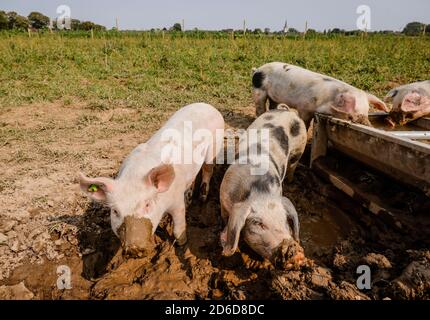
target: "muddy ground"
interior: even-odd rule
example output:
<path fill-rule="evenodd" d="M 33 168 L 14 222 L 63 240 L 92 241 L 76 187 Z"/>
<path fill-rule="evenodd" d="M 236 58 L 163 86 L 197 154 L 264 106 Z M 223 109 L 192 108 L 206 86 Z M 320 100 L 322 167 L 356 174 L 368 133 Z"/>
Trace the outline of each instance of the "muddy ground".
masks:
<path fill-rule="evenodd" d="M 222 257 L 218 239 L 222 226 L 218 196 L 219 188 L 226 166 L 217 166 L 208 202 L 204 204 L 195 199 L 187 213 L 188 243 L 182 248 L 173 243 L 171 220 L 167 216 L 156 231 L 156 250 L 153 256 L 142 259 L 123 259 L 118 241 L 110 229 L 109 211 L 103 207 L 89 202 L 79 191 L 76 182 L 76 172 L 81 170 L 90 175 L 114 175 L 121 161 L 134 146 L 143 141 L 156 129 L 159 123 L 150 121 L 145 129 L 129 125 L 142 120 L 137 110 L 121 109 L 95 111 L 82 103 L 70 107 L 54 104 L 18 108 L 0 113 L 1 140 L 0 145 L 0 169 L 3 173 L 0 189 L 1 214 L 0 219 L 0 298 L 49 299 L 387 299 L 430 299 L 430 201 L 424 195 L 361 167 L 348 159 L 336 156 L 328 160 L 330 166 L 349 174 L 349 178 L 384 199 L 395 216 L 395 224 L 369 212 L 319 177 L 306 166 L 307 156 L 302 159 L 303 163 L 298 169 L 293 183 L 284 186 L 284 193 L 296 205 L 301 225 L 301 242 L 307 258 L 306 264 L 296 270 L 277 270 L 254 254 L 245 243 L 240 243 L 240 250 L 231 257 Z M 253 106 L 247 106 L 241 114 L 223 112 L 229 126 L 245 128 L 252 120 Z M 357 290 L 357 267 L 363 264 L 370 266 L 372 273 L 372 289 Z M 67 265 L 71 271 L 71 289 L 61 290 L 57 288 L 57 267 Z"/>

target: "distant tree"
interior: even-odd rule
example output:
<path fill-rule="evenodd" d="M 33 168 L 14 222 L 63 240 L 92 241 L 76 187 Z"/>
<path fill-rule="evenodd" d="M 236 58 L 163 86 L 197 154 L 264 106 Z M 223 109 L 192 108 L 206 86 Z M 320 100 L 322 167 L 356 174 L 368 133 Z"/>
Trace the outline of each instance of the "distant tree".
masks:
<path fill-rule="evenodd" d="M 261 34 L 262 32 L 262 30 L 258 28 L 254 29 L 253 33 L 256 34 Z"/>
<path fill-rule="evenodd" d="M 94 30 L 99 31 L 105 31 L 106 29 L 106 27 L 99 24 L 95 24 Z"/>
<path fill-rule="evenodd" d="M 94 25 L 96 25 L 92 22 L 88 21 L 83 21 L 85 22 L 81 22 L 78 26 L 78 29 L 81 30 L 88 31 L 92 29 L 94 29 Z"/>
<path fill-rule="evenodd" d="M 404 35 L 414 36 L 422 34 L 424 26 L 426 26 L 422 23 L 418 22 L 410 22 L 412 23 L 408 23 L 403 30 L 402 33 L 406 34 Z"/>
<path fill-rule="evenodd" d="M 173 31 L 182 31 L 182 27 L 180 23 L 175 23 L 171 29 Z"/>
<path fill-rule="evenodd" d="M 426 26 L 426 34 L 429 35 L 430 35 L 430 24 Z"/>
<path fill-rule="evenodd" d="M 9 29 L 26 30 L 28 29 L 29 23 L 28 19 L 26 17 L 19 15 L 15 12 L 12 11 L 7 13 L 9 28 Z"/>
<path fill-rule="evenodd" d="M 81 22 L 78 26 L 78 30 L 90 31 L 92 29 L 95 31 L 103 31 L 107 29 L 105 27 L 94 23 L 90 21 L 83 21 L 85 22 Z"/>
<path fill-rule="evenodd" d="M 308 35 L 316 35 L 317 33 L 318 32 L 314 29 L 308 29 L 307 32 Z"/>
<path fill-rule="evenodd" d="M 359 30 L 352 30 L 348 31 L 345 31 L 345 35 L 351 36 L 352 35 L 358 35 L 362 32 Z"/>
<path fill-rule="evenodd" d="M 6 12 L 2 11 L 0 11 L 0 30 L 4 30 L 9 28 L 9 23 L 8 18 Z"/>
<path fill-rule="evenodd" d="M 265 34 L 270 34 L 270 30 L 271 32 L 270 28 L 265 28 L 264 31 Z"/>
<path fill-rule="evenodd" d="M 328 32 L 334 34 L 338 34 L 342 33 L 342 30 L 338 28 L 335 28 L 329 31 L 331 32 Z"/>
<path fill-rule="evenodd" d="M 46 16 L 41 13 L 37 12 L 31 12 L 28 17 L 28 19 L 30 23 L 31 26 L 36 29 L 41 29 L 45 28 L 49 25 L 50 21 L 49 17 Z"/>
<path fill-rule="evenodd" d="M 71 19 L 71 29 L 74 30 L 79 30 L 80 24 L 81 24 L 80 20 L 76 19 Z"/>
<path fill-rule="evenodd" d="M 7 15 L 9 27 L 9 29 L 14 29 L 15 27 L 16 19 L 18 15 L 16 12 L 10 11 L 12 12 L 8 12 Z"/>

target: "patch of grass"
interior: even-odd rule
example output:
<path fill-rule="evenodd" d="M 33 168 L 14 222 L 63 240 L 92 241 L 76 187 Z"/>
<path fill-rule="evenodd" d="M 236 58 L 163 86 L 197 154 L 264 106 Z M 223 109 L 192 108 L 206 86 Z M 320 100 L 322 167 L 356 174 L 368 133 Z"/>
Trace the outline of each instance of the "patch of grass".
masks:
<path fill-rule="evenodd" d="M 76 125 L 79 127 L 85 127 L 89 125 L 96 124 L 100 122 L 99 118 L 93 115 L 84 114 L 80 116 L 79 117 L 76 122 Z"/>
<path fill-rule="evenodd" d="M 105 101 L 99 100 L 95 101 L 90 101 L 87 106 L 88 109 L 93 110 L 99 110 L 103 111 L 104 110 L 108 110 L 110 109 L 110 105 Z"/>
<path fill-rule="evenodd" d="M 72 103 L 70 97 L 89 102 L 90 109 L 101 110 L 122 106 L 140 109 L 145 112 L 174 110 L 186 104 L 198 101 L 205 101 L 225 110 L 241 108 L 251 103 L 251 87 L 250 78 L 251 68 L 272 61 L 284 61 L 333 76 L 381 96 L 385 95 L 390 83 L 397 84 L 427 79 L 430 68 L 430 42 L 428 38 L 381 35 L 373 35 L 366 38 L 356 37 L 317 37 L 308 39 L 273 37 L 250 37 L 234 39 L 228 37 L 206 36 L 185 36 L 168 34 L 164 37 L 147 34 L 102 34 L 93 39 L 83 33 L 69 36 L 44 34 L 30 38 L 20 34 L 0 37 L 0 107 L 55 101 L 62 98 L 64 106 Z"/>

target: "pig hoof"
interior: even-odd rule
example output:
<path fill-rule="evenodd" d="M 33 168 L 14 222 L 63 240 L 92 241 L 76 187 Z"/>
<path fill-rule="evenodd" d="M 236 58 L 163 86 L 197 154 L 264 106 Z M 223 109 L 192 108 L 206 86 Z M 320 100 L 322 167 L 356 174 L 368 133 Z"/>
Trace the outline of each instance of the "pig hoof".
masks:
<path fill-rule="evenodd" d="M 181 236 L 180 237 L 176 239 L 177 244 L 180 246 L 184 246 L 187 242 L 187 237 L 186 232 L 183 232 Z"/>
<path fill-rule="evenodd" d="M 206 202 L 207 198 L 208 190 L 207 184 L 205 183 L 203 183 L 200 188 L 200 193 L 199 198 L 201 202 Z"/>
<path fill-rule="evenodd" d="M 185 195 L 184 193 L 185 203 L 186 207 L 189 207 L 191 204 L 192 203 L 193 189 L 189 188 L 191 189 L 186 190 Z"/>

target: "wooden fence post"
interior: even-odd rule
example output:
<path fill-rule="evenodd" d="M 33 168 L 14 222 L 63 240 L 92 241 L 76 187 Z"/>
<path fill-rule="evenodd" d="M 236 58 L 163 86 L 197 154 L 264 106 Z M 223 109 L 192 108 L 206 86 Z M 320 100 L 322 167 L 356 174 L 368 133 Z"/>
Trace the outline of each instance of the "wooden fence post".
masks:
<path fill-rule="evenodd" d="M 307 33 L 308 27 L 308 21 L 306 21 L 305 24 L 305 29 L 303 35 L 303 39 L 305 39 Z"/>

